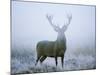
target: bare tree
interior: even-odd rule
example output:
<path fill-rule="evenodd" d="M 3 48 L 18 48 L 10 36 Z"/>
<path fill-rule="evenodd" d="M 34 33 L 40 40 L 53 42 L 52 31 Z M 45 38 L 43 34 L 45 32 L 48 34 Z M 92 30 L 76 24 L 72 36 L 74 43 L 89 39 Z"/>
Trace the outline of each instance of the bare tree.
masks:
<path fill-rule="evenodd" d="M 36 49 L 37 47 L 36 51 L 37 49 L 37 58 L 35 66 L 37 64 L 40 59 L 41 64 L 47 57 L 54 57 L 55 59 L 56 65 L 57 67 L 58 62 L 57 61 L 57 57 L 61 57 L 62 66 L 63 68 L 64 61 L 63 63 L 64 59 L 64 55 L 67 47 L 66 46 L 66 38 L 64 33 L 67 29 L 69 24 L 70 24 L 72 17 L 72 15 L 67 15 L 67 17 L 68 21 L 64 24 L 62 28 L 61 28 L 58 26 L 53 24 L 52 19 L 53 21 L 53 16 L 47 15 L 46 16 L 46 17 L 50 24 L 54 29 L 57 33 L 58 31 L 58 35 L 56 41 L 42 41 L 38 42 Z"/>

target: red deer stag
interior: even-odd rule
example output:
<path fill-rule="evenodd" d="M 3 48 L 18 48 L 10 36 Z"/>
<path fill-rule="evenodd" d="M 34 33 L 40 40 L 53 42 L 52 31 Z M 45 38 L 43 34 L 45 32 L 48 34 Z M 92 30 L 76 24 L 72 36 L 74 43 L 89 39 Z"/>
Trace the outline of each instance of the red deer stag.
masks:
<path fill-rule="evenodd" d="M 55 59 L 56 65 L 57 67 L 58 62 L 57 61 L 57 57 L 61 57 L 61 61 L 62 65 L 63 68 L 64 56 L 66 49 L 66 38 L 64 33 L 67 29 L 69 24 L 70 24 L 72 17 L 72 15 L 67 15 L 68 21 L 68 23 L 64 24 L 64 25 L 61 29 L 60 27 L 53 24 L 52 22 L 53 16 L 46 15 L 47 19 L 52 27 L 53 27 L 56 32 L 58 32 L 58 35 L 56 41 L 42 41 L 38 42 L 36 49 L 37 51 L 37 58 L 35 66 L 37 64 L 40 59 L 41 64 L 47 57 L 54 57 Z"/>

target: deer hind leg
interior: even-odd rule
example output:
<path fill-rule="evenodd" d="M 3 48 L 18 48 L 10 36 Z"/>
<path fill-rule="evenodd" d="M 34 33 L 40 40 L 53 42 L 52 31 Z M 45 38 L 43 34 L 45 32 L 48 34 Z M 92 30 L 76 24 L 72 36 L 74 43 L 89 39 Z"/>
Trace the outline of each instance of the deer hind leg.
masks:
<path fill-rule="evenodd" d="M 64 60 L 64 56 L 61 57 L 62 68 L 63 68 Z"/>
<path fill-rule="evenodd" d="M 35 64 L 36 66 L 41 56 L 37 56 L 37 59 Z"/>
<path fill-rule="evenodd" d="M 40 59 L 41 64 L 47 57 L 48 56 L 42 56 Z"/>

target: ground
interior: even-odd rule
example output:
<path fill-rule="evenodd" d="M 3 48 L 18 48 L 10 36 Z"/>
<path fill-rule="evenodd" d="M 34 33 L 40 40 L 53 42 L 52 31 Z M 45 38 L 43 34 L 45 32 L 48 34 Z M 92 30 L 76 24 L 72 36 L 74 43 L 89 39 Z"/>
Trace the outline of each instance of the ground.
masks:
<path fill-rule="evenodd" d="M 77 54 L 79 53 L 72 53 L 68 54 L 67 51 L 64 59 L 64 66 L 62 69 L 61 64 L 60 58 L 58 58 L 58 66 L 56 67 L 54 58 L 50 58 L 48 57 L 41 65 L 40 61 L 35 67 L 36 58 L 36 54 L 35 50 L 24 49 L 22 50 L 12 50 L 11 53 L 11 74 L 15 74 L 34 73 L 49 72 L 54 72 L 63 71 L 67 71 L 82 70 L 95 69 L 96 67 L 96 61 L 95 56 L 94 56 L 91 54 L 85 55 L 81 53 Z"/>

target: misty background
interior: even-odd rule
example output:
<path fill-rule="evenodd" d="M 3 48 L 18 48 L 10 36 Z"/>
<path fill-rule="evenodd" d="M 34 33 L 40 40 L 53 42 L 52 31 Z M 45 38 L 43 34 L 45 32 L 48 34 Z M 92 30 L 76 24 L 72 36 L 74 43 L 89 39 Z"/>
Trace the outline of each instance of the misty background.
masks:
<path fill-rule="evenodd" d="M 71 51 L 71 50 L 75 50 L 75 48 L 82 48 L 86 47 L 95 49 L 95 7 L 93 6 L 87 6 L 75 5 L 57 4 L 40 3 L 24 2 L 19 2 L 13 1 L 12 4 L 12 48 L 23 47 L 34 48 L 36 45 L 38 41 L 44 40 L 55 41 L 57 37 L 57 34 L 53 29 L 48 21 L 46 17 L 47 14 L 52 15 L 53 15 L 53 22 L 55 25 L 59 25 L 61 27 L 68 21 L 67 18 L 67 14 L 72 14 L 72 20 L 66 32 L 65 33 L 66 36 L 68 49 Z"/>

